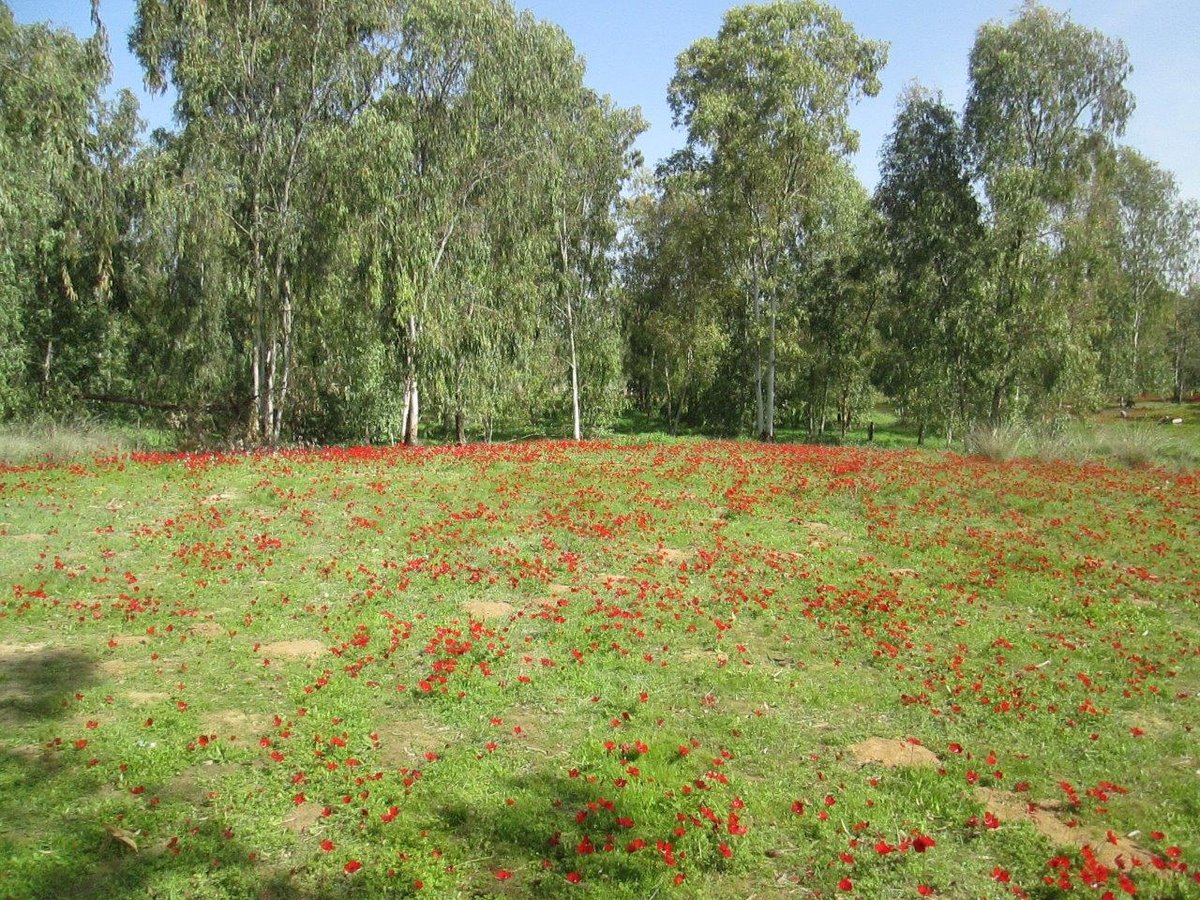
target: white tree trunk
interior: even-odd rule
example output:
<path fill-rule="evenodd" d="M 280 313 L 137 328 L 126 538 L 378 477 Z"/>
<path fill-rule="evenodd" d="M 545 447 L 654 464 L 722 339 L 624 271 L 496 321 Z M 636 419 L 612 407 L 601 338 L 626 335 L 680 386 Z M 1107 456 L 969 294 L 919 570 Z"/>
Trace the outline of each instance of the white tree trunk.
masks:
<path fill-rule="evenodd" d="M 404 425 L 404 444 L 415 447 L 419 440 L 419 394 L 415 361 L 416 357 L 415 344 L 417 336 L 417 325 L 415 315 L 409 315 L 408 377 L 406 384 L 405 412 Z"/>
<path fill-rule="evenodd" d="M 755 365 L 755 436 L 760 437 L 764 434 L 765 422 L 762 343 L 759 335 L 762 315 L 762 301 L 761 294 L 756 286 L 753 304 L 752 341 L 754 347 Z"/>
<path fill-rule="evenodd" d="M 777 302 L 773 295 L 770 304 L 767 381 L 766 415 L 765 430 L 759 432 L 767 441 L 773 441 L 775 437 L 775 393 Z"/>
<path fill-rule="evenodd" d="M 572 306 L 569 296 L 566 303 L 570 359 L 570 365 L 573 423 L 573 439 L 577 442 L 582 441 L 581 415 L 578 372 L 578 364 Z"/>

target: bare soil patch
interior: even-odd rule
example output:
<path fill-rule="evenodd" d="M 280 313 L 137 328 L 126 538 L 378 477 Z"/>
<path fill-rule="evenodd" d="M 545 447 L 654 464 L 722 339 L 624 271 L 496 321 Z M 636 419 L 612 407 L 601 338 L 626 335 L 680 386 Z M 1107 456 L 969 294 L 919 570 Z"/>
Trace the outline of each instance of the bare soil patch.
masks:
<path fill-rule="evenodd" d="M 215 789 L 224 780 L 241 771 L 241 767 L 232 763 L 220 763 L 213 761 L 205 761 L 189 767 L 170 779 L 167 785 L 167 791 L 173 795 L 189 799 L 196 802 L 215 799 L 221 793 Z"/>
<path fill-rule="evenodd" d="M 382 735 L 379 761 L 385 766 L 395 768 L 405 768 L 424 761 L 424 754 L 442 750 L 457 737 L 450 731 L 420 719 L 408 719 L 395 721 Z"/>
<path fill-rule="evenodd" d="M 130 691 L 126 696 L 134 703 L 140 705 L 146 705 L 165 701 L 169 699 L 169 694 L 162 692 Z"/>
<path fill-rule="evenodd" d="M 223 740 L 233 739 L 250 741 L 271 729 L 271 720 L 264 716 L 251 716 L 240 710 L 228 709 L 205 714 L 201 723 L 203 733 L 216 735 Z"/>
<path fill-rule="evenodd" d="M 229 631 L 224 627 L 215 622 L 204 621 L 194 624 L 189 628 L 189 632 L 192 636 L 199 637 L 217 637 L 226 635 Z"/>
<path fill-rule="evenodd" d="M 510 603 L 502 601 L 470 601 L 461 604 L 464 611 L 477 621 L 487 621 L 504 618 L 512 614 L 515 607 Z"/>
<path fill-rule="evenodd" d="M 664 563 L 678 565 L 683 562 L 689 561 L 695 557 L 695 550 L 684 550 L 672 548 L 663 548 L 655 551 L 659 559 Z"/>
<path fill-rule="evenodd" d="M 814 537 L 818 535 L 823 538 L 833 540 L 846 542 L 852 540 L 852 536 L 844 530 L 836 526 L 831 525 L 827 523 L 816 521 L 799 522 L 800 527 L 810 532 Z"/>
<path fill-rule="evenodd" d="M 623 583 L 636 582 L 637 579 L 625 574 L 611 573 L 597 573 L 595 577 L 598 581 L 604 582 Z"/>
<path fill-rule="evenodd" d="M 936 767 L 939 763 L 938 757 L 926 747 L 904 740 L 873 737 L 849 747 L 850 751 L 861 765 L 876 764 L 889 768 L 920 767 Z"/>
<path fill-rule="evenodd" d="M 46 649 L 48 645 L 44 642 L 32 643 L 20 643 L 0 642 L 0 661 L 7 661 L 21 656 L 25 654 L 36 653 Z"/>
<path fill-rule="evenodd" d="M 106 659 L 98 662 L 98 668 L 105 676 L 116 679 L 123 679 L 131 672 L 133 668 L 130 663 L 123 660 L 113 659 Z"/>
<path fill-rule="evenodd" d="M 258 655 L 268 658 L 303 658 L 316 659 L 327 652 L 326 645 L 317 640 L 307 639 L 305 640 L 293 640 L 273 642 L 261 645 L 257 651 Z"/>
<path fill-rule="evenodd" d="M 146 645 L 148 638 L 144 635 L 136 635 L 122 634 L 111 636 L 106 642 L 106 646 L 116 647 L 139 646 Z"/>
<path fill-rule="evenodd" d="M 285 829 L 294 833 L 302 833 L 306 832 L 321 819 L 322 807 L 315 803 L 307 801 L 294 807 L 282 820 L 282 824 Z"/>
<path fill-rule="evenodd" d="M 1028 822 L 1040 834 L 1056 845 L 1077 848 L 1089 846 L 1103 865 L 1114 868 L 1129 868 L 1138 863 L 1149 866 L 1152 858 L 1150 854 L 1126 838 L 1117 836 L 1115 844 L 1109 840 L 1106 833 L 1081 827 L 1071 827 L 1052 811 L 1062 806 L 1056 802 L 1028 801 L 1006 791 L 980 787 L 975 790 L 976 798 L 1002 823 Z"/>

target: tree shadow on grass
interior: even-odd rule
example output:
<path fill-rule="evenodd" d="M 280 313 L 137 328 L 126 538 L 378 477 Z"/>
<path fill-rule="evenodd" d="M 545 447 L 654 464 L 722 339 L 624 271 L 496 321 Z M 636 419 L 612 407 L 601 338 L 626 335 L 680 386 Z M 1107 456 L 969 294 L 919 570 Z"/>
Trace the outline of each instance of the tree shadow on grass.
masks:
<path fill-rule="evenodd" d="M 46 727 L 67 718 L 75 694 L 86 692 L 100 680 L 96 662 L 82 651 L 35 645 L 0 645 L 0 897 L 58 898 L 185 897 L 252 897 L 267 900 L 307 900 L 311 897 L 282 873 L 255 862 L 219 814 L 205 801 L 205 784 L 176 779 L 145 785 L 145 794 L 137 797 L 110 783 L 101 766 L 90 765 L 92 749 L 56 739 L 45 743 Z M 162 811 L 172 807 L 194 821 L 173 846 L 160 834 L 148 839 Z M 154 808 L 146 800 L 157 796 L 163 806 Z"/>
<path fill-rule="evenodd" d="M 592 891 L 601 891 L 603 896 L 617 898 L 649 896 L 662 887 L 665 878 L 651 835 L 621 831 L 602 814 L 595 815 L 593 827 L 573 827 L 574 815 L 607 796 L 620 802 L 620 797 L 612 791 L 605 792 L 602 785 L 538 771 L 505 776 L 503 790 L 518 801 L 510 806 L 489 804 L 485 812 L 462 793 L 448 792 L 436 809 L 439 825 L 468 847 L 478 848 L 480 858 L 487 854 L 487 867 L 491 872 L 502 868 L 522 871 L 527 874 L 506 883 L 485 874 L 479 883 L 463 886 L 471 896 L 531 895 L 541 897 L 578 896 L 581 889 L 564 878 L 572 870 L 581 870 Z M 578 855 L 572 834 L 588 833 L 597 847 L 596 855 L 585 858 Z M 623 845 L 635 835 L 648 840 L 647 848 L 637 854 L 626 853 Z M 599 847 L 611 833 L 619 847 L 612 853 L 601 853 Z M 549 860 L 554 868 L 540 872 L 541 860 Z M 556 845 L 549 839 L 561 830 L 562 838 Z"/>
<path fill-rule="evenodd" d="M 0 648 L 0 726 L 9 726 L 58 717 L 64 714 L 69 696 L 96 682 L 95 662 L 83 652 L 70 649 L 50 649 L 37 645 L 17 645 Z"/>

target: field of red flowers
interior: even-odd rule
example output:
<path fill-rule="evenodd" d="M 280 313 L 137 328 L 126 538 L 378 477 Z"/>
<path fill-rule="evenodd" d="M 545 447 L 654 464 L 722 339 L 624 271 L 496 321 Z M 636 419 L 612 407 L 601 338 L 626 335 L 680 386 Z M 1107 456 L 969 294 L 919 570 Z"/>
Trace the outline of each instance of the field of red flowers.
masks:
<path fill-rule="evenodd" d="M 0 897 L 148 897 L 499 896 L 908 897 L 1200 896 L 1200 478 L 1163 472 L 849 449 L 677 441 L 577 446 L 551 442 L 470 448 L 346 449 L 264 455 L 137 456 L 80 464 L 0 468 Z"/>

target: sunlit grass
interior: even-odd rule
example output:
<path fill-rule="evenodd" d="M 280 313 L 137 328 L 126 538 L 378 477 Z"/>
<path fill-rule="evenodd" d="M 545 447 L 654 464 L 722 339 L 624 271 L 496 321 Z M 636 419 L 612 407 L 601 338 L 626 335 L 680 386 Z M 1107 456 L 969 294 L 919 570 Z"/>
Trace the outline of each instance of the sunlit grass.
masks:
<path fill-rule="evenodd" d="M 143 455 L 0 472 L 0 895 L 109 897 L 540 896 L 862 896 L 1010 896 L 1012 884 L 1046 895 L 1045 876 L 1101 879 L 1081 845 L 1098 854 L 1110 890 L 1132 877 L 1140 896 L 1186 897 L 1200 848 L 1193 765 L 1200 637 L 1195 596 L 1200 486 L 1183 476 L 1167 488 L 1156 470 L 1018 460 L 1001 464 L 946 453 L 629 438 L 610 444 L 535 443 L 471 448 L 372 449 L 182 458 Z M 1117 851 L 1144 864 L 1118 872 Z"/>

